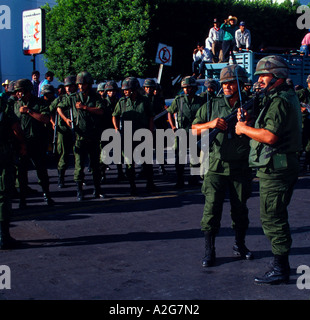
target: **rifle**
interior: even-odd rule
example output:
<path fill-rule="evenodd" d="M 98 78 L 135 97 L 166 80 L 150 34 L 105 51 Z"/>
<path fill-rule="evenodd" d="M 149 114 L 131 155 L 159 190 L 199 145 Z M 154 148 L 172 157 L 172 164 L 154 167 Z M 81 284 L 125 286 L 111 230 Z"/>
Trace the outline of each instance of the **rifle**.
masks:
<path fill-rule="evenodd" d="M 58 114 L 56 111 L 55 118 L 54 130 L 53 139 L 53 154 L 55 154 L 56 150 L 57 134 L 58 118 Z"/>
<path fill-rule="evenodd" d="M 246 102 L 241 106 L 239 107 L 246 111 L 252 107 L 256 98 L 260 95 L 265 94 L 266 90 L 267 89 L 264 89 L 259 92 L 255 92 L 253 98 L 252 98 Z M 228 123 L 229 123 L 236 119 L 238 109 L 235 109 L 227 116 L 223 118 L 227 124 Z M 223 131 L 222 130 L 218 128 L 214 128 L 209 134 L 209 146 L 213 142 L 219 132 Z M 201 148 L 201 138 L 197 143 L 198 147 Z"/>

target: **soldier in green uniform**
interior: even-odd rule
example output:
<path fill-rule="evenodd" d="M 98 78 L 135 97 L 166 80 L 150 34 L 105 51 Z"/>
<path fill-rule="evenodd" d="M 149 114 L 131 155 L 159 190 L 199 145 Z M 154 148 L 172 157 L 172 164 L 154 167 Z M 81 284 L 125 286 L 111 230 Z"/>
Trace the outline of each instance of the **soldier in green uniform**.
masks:
<path fill-rule="evenodd" d="M 127 77 L 122 83 L 122 88 L 125 97 L 122 97 L 118 102 L 112 115 L 113 124 L 115 129 L 121 132 L 126 121 L 131 121 L 133 133 L 139 129 L 148 129 L 153 132 L 153 121 L 154 113 L 150 101 L 139 92 L 140 86 L 138 79 L 134 77 Z M 129 163 L 125 153 L 124 157 L 126 164 L 126 174 L 130 184 L 130 189 L 131 195 L 137 195 L 137 192 L 135 182 L 135 163 Z M 143 167 L 147 182 L 146 188 L 150 192 L 155 191 L 156 187 L 153 181 L 153 165 L 149 164 L 143 163 Z M 133 140 L 133 149 L 135 148 L 136 144 Z"/>
<path fill-rule="evenodd" d="M 252 172 L 248 165 L 249 147 L 249 139 L 245 136 L 240 137 L 235 134 L 234 129 L 237 118 L 229 124 L 223 118 L 232 113 L 240 104 L 240 98 L 239 94 L 247 77 L 245 70 L 238 65 L 230 65 L 221 69 L 220 80 L 224 93 L 212 99 L 209 104 L 204 104 L 197 114 L 192 126 L 193 129 L 197 130 L 197 134 L 209 129 L 210 130 L 217 128 L 221 130 L 217 135 L 210 146 L 209 161 L 209 169 L 205 175 L 202 190 L 205 197 L 205 203 L 201 225 L 201 229 L 204 233 L 205 237 L 205 256 L 202 261 L 203 267 L 208 267 L 214 265 L 216 256 L 215 251 L 215 239 L 220 227 L 223 206 L 226 190 L 229 190 L 231 209 L 232 227 L 235 232 L 235 243 L 233 247 L 234 254 L 242 258 L 248 259 L 252 259 L 253 255 L 249 249 L 245 246 L 245 238 L 249 223 L 248 214 L 248 209 L 246 203 L 251 193 Z"/>
<path fill-rule="evenodd" d="M 200 95 L 204 100 L 205 103 L 214 98 L 215 96 L 216 98 L 217 90 L 217 86 L 218 88 L 217 81 L 214 79 L 207 79 L 204 84 L 205 88 L 206 86 L 206 91 L 201 93 Z"/>
<path fill-rule="evenodd" d="M 112 80 L 105 83 L 104 88 L 103 88 L 105 95 L 105 107 L 104 105 L 105 115 L 103 121 L 104 121 L 103 126 L 104 129 L 113 128 L 115 128 L 114 127 L 112 119 L 112 115 L 117 104 L 119 100 L 119 88 L 116 82 Z M 122 164 L 117 164 L 118 178 L 117 176 L 118 181 L 121 181 L 125 179 L 124 172 L 123 174 Z M 101 156 L 101 162 L 103 163 L 106 155 L 102 153 Z M 101 148 L 103 148 L 106 144 L 106 142 L 101 142 Z M 103 177 L 105 180 L 105 171 L 106 165 L 104 165 Z"/>
<path fill-rule="evenodd" d="M 303 168 L 306 172 L 308 168 L 310 171 L 310 113 L 308 109 L 304 106 L 301 106 L 302 118 L 302 151 L 300 154 L 300 156 L 303 151 L 305 154 L 305 160 L 303 166 Z M 307 78 L 307 83 L 308 87 L 296 91 L 298 97 L 300 102 L 306 104 L 310 107 L 310 74 Z"/>
<path fill-rule="evenodd" d="M 184 94 L 181 94 L 176 97 L 169 108 L 167 109 L 168 113 L 168 118 L 171 128 L 175 131 L 178 129 L 184 129 L 187 133 L 187 137 L 193 121 L 198 110 L 204 103 L 204 98 L 196 95 L 197 87 L 197 83 L 194 77 L 188 76 L 183 78 L 181 82 L 181 86 L 184 90 Z M 176 188 L 180 189 L 184 187 L 184 170 L 185 164 L 180 163 L 179 154 L 179 146 L 180 140 L 177 138 L 175 147 L 176 155 L 176 169 L 177 177 Z M 191 185 L 199 185 L 198 176 L 190 176 L 188 183 Z M 176 122 L 174 118 L 175 114 L 177 118 Z"/>
<path fill-rule="evenodd" d="M 82 188 L 85 174 L 84 173 L 85 161 L 89 155 L 90 167 L 92 172 L 94 185 L 94 190 L 93 194 L 95 198 L 103 198 L 104 196 L 101 192 L 100 182 L 101 178 L 99 161 L 100 157 L 100 142 L 102 117 L 104 114 L 102 101 L 92 89 L 93 79 L 89 72 L 83 71 L 78 74 L 76 78 L 76 83 L 79 88 L 79 92 L 70 95 L 58 105 L 60 114 L 70 129 L 73 122 L 75 135 L 74 155 L 75 159 L 74 180 L 77 185 L 77 200 L 80 201 L 84 198 Z M 70 110 L 72 107 L 73 121 L 65 115 L 66 110 Z"/>
<path fill-rule="evenodd" d="M 152 79 L 145 79 L 143 86 L 143 88 L 145 92 L 145 96 L 150 100 L 155 116 L 159 114 L 164 111 L 165 111 L 165 100 L 163 96 L 159 95 L 155 95 L 155 91 L 157 86 L 156 82 Z M 154 121 L 154 129 L 162 129 L 166 130 L 168 128 L 167 115 L 164 115 Z M 164 164 L 164 163 L 160 164 L 160 169 L 161 173 L 165 175 L 167 173 L 166 172 Z M 154 133 L 154 147 L 156 147 L 156 136 Z"/>
<path fill-rule="evenodd" d="M 246 121 L 237 123 L 235 129 L 238 135 L 251 137 L 250 165 L 258 168 L 257 173 L 260 185 L 260 213 L 262 225 L 265 234 L 271 243 L 271 247 L 274 257 L 271 269 L 262 276 L 254 279 L 256 284 L 272 284 L 285 283 L 289 281 L 290 269 L 288 257 L 292 242 L 288 220 L 288 213 L 287 208 L 290 202 L 294 186 L 298 178 L 299 167 L 298 156 L 301 146 L 301 114 L 299 102 L 295 91 L 287 85 L 286 80 L 288 76 L 289 68 L 285 60 L 279 56 L 266 56 L 257 63 L 255 75 L 259 75 L 259 82 L 261 86 L 267 93 L 263 101 L 263 105 L 254 127 L 250 127 Z"/>
<path fill-rule="evenodd" d="M 48 141 L 47 130 L 46 126 L 49 122 L 49 112 L 48 108 L 41 99 L 32 95 L 32 84 L 30 80 L 26 79 L 20 79 L 16 82 L 15 89 L 18 100 L 14 105 L 14 111 L 19 119 L 24 134 L 27 150 L 27 157 L 20 158 L 18 169 L 18 176 L 20 187 L 20 204 L 23 208 L 26 204 L 26 193 L 28 181 L 27 175 L 29 159 L 31 160 L 37 172 L 38 182 L 42 188 L 44 201 L 49 205 L 53 205 L 54 202 L 51 198 L 49 188 L 49 179 L 47 169 L 47 161 L 46 156 Z"/>
<path fill-rule="evenodd" d="M 1 96 L 0 101 L 0 178 L 0 249 L 12 249 L 17 245 L 16 240 L 12 238 L 9 231 L 9 227 L 12 210 L 11 195 L 12 197 L 12 190 L 14 186 L 15 171 L 14 166 L 13 155 L 14 153 L 12 143 L 12 136 L 16 137 L 19 142 L 20 146 L 19 152 L 23 157 L 26 153 L 26 147 L 24 141 L 23 134 L 18 120 L 12 108 L 7 106 L 3 98 Z"/>
<path fill-rule="evenodd" d="M 71 75 L 64 78 L 64 85 L 66 93 L 57 97 L 50 106 L 51 118 L 55 118 L 52 120 L 54 131 L 55 129 L 55 122 L 57 116 L 56 133 L 57 135 L 56 148 L 58 156 L 58 162 L 57 166 L 58 172 L 58 187 L 63 188 L 65 184 L 65 173 L 68 167 L 69 163 L 69 157 L 71 152 L 73 152 L 73 145 L 75 137 L 72 128 L 68 126 L 64 119 L 61 117 L 60 113 L 65 114 L 64 118 L 67 119 L 67 118 L 71 120 L 71 114 L 70 109 L 67 110 L 63 109 L 63 110 L 58 107 L 65 99 L 69 99 L 69 96 L 76 93 L 77 89 L 76 82 L 76 76 Z"/>

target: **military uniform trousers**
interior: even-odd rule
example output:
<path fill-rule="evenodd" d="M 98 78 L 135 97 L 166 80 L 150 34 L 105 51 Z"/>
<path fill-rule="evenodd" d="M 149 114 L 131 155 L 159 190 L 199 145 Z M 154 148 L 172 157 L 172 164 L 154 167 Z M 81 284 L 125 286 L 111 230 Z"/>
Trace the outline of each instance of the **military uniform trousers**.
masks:
<path fill-rule="evenodd" d="M 5 165 L 0 165 L 0 222 L 4 221 L 6 222 L 10 220 L 10 218 L 12 210 L 11 197 L 12 193 L 12 189 L 14 185 L 14 168 L 12 164 L 9 164 Z"/>
<path fill-rule="evenodd" d="M 201 221 L 201 230 L 211 232 L 215 234 L 219 232 L 221 221 L 222 213 L 226 192 L 228 189 L 230 199 L 232 224 L 232 228 L 236 230 L 247 230 L 249 222 L 248 215 L 248 209 L 246 205 L 247 200 L 250 196 L 251 192 L 251 183 L 252 179 L 251 170 L 246 170 L 246 172 L 238 175 L 222 175 L 209 171 L 206 173 L 202 187 L 202 192 L 205 196 L 205 203 L 202 220 Z"/>
<path fill-rule="evenodd" d="M 58 131 L 57 136 L 57 152 L 59 157 L 58 164 L 58 170 L 60 171 L 65 170 L 68 168 L 69 160 L 69 156 L 72 151 L 73 153 L 73 137 L 72 132 L 68 130 L 69 131 Z"/>
<path fill-rule="evenodd" d="M 286 255 L 289 253 L 292 242 L 288 220 L 288 214 L 287 207 L 290 202 L 292 196 L 295 183 L 297 182 L 298 174 L 293 174 L 289 175 L 284 175 L 280 178 L 267 179 L 260 177 L 260 213 L 263 230 L 265 234 L 271 243 L 272 251 L 273 255 Z"/>
<path fill-rule="evenodd" d="M 49 180 L 47 168 L 47 162 L 46 155 L 47 147 L 46 140 L 28 139 L 26 142 L 27 151 L 27 155 L 20 158 L 18 166 L 18 176 L 19 184 L 20 188 L 21 198 L 26 198 L 26 191 L 28 182 L 28 178 L 27 176 L 29 161 L 31 161 L 37 173 L 38 181 L 39 184 L 42 188 L 43 193 L 49 193 Z"/>
<path fill-rule="evenodd" d="M 84 172 L 85 163 L 87 159 L 87 156 L 89 156 L 89 166 L 91 169 L 94 183 L 95 187 L 99 187 L 101 178 L 99 161 L 100 157 L 100 145 L 99 140 L 95 139 L 91 139 L 83 138 L 77 136 L 74 148 L 75 165 L 74 174 L 74 181 L 81 184 L 84 180 L 85 175 Z"/>

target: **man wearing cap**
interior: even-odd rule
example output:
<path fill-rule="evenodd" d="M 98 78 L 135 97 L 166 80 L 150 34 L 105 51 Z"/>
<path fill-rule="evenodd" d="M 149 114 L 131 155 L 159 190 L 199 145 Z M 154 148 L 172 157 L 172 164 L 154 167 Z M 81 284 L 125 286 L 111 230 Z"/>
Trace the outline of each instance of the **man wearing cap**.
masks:
<path fill-rule="evenodd" d="M 251 193 L 251 187 L 252 173 L 248 163 L 249 149 L 250 151 L 249 138 L 245 136 L 240 137 L 235 134 L 234 128 L 237 121 L 237 117 L 229 124 L 223 119 L 230 114 L 240 106 L 240 100 L 244 101 L 245 96 L 240 97 L 239 93 L 241 92 L 243 85 L 247 80 L 247 74 L 243 68 L 236 64 L 222 68 L 220 75 L 220 80 L 223 90 L 223 94 L 219 95 L 211 100 L 200 108 L 193 123 L 192 128 L 196 130 L 199 136 L 205 130 L 221 129 L 210 146 L 209 163 L 209 168 L 204 177 L 202 192 L 205 196 L 205 203 L 201 225 L 201 229 L 204 233 L 205 239 L 205 255 L 202 261 L 202 267 L 208 267 L 213 266 L 215 262 L 215 239 L 220 227 L 223 205 L 225 198 L 225 193 L 227 189 L 229 190 L 231 209 L 232 228 L 235 230 L 235 244 L 233 247 L 233 251 L 236 256 L 249 260 L 253 258 L 251 251 L 246 247 L 245 242 L 246 233 L 249 223 L 247 201 Z"/>
<path fill-rule="evenodd" d="M 209 30 L 208 40 L 212 45 L 213 62 L 216 63 L 218 62 L 221 63 L 223 58 L 222 45 L 224 34 L 224 30 L 220 28 L 220 24 L 218 20 L 219 19 L 214 19 L 213 23 L 213 27 Z"/>
<path fill-rule="evenodd" d="M 237 135 L 251 137 L 251 149 L 249 158 L 250 166 L 257 168 L 257 177 L 259 177 L 260 191 L 260 214 L 263 230 L 271 244 L 271 249 L 274 257 L 271 268 L 263 276 L 255 278 L 255 284 L 273 284 L 288 283 L 290 275 L 289 254 L 292 242 L 288 218 L 288 208 L 293 192 L 294 186 L 298 178 L 299 168 L 298 153 L 301 148 L 301 116 L 300 105 L 295 91 L 285 82 L 288 77 L 289 69 L 287 62 L 280 56 L 268 56 L 263 58 L 257 63 L 255 75 L 259 76 L 258 82 L 267 93 L 262 102 L 262 108 L 253 129 L 246 120 L 237 122 L 235 129 Z"/>
<path fill-rule="evenodd" d="M 237 29 L 237 18 L 233 16 L 229 16 L 224 22 L 221 26 L 221 29 L 224 30 L 224 34 L 222 46 L 223 54 L 223 62 L 228 62 L 229 60 L 230 52 L 233 52 L 235 45 L 235 33 Z"/>
<path fill-rule="evenodd" d="M 0 93 L 0 97 L 2 97 L 3 101 L 6 102 L 7 102 L 8 98 L 9 98 L 8 89 L 8 87 L 10 82 L 8 79 L 6 80 L 2 83 L 2 85 L 4 88 L 4 92 L 2 92 Z"/>
<path fill-rule="evenodd" d="M 251 36 L 250 32 L 245 26 L 245 22 L 241 21 L 243 22 L 240 22 L 239 28 L 235 33 L 236 48 L 240 53 L 244 48 L 247 52 L 248 51 L 250 50 L 251 42 Z"/>
<path fill-rule="evenodd" d="M 204 104 L 204 99 L 196 94 L 197 88 L 197 83 L 194 77 L 187 76 L 182 79 L 181 84 L 181 88 L 184 90 L 184 94 L 177 95 L 169 108 L 167 109 L 168 113 L 168 118 L 171 128 L 175 131 L 178 129 L 184 129 L 187 134 L 187 140 L 189 136 L 189 130 L 191 129 L 192 123 L 198 110 Z M 182 162 L 179 156 L 179 151 L 183 149 L 180 148 L 181 139 L 177 136 L 175 145 L 176 159 L 175 165 L 177 177 L 176 188 L 181 189 L 185 186 L 184 175 L 184 170 L 185 166 Z M 196 175 L 191 175 L 188 182 L 190 186 L 191 185 L 195 186 L 199 185 L 198 176 Z"/>

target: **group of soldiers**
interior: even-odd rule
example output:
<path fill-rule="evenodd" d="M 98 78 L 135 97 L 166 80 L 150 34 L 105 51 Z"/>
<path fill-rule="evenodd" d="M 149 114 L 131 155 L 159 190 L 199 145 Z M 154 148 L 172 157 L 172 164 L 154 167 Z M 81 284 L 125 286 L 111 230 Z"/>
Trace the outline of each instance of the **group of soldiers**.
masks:
<path fill-rule="evenodd" d="M 217 92 L 217 82 L 211 79 L 206 81 L 207 91 L 198 96 L 196 79 L 190 76 L 182 78 L 181 85 L 184 93 L 177 95 L 170 107 L 166 107 L 163 97 L 158 94 L 159 86 L 151 79 L 146 79 L 142 89 L 137 78 L 128 76 L 121 84 L 123 95 L 119 95 L 119 89 L 115 81 L 108 81 L 105 85 L 99 84 L 95 92 L 92 87 L 94 81 L 90 73 L 83 71 L 76 76 L 69 76 L 64 79 L 66 93 L 55 98 L 51 87 L 43 87 L 44 99 L 39 99 L 31 94 L 32 86 L 30 80 L 20 79 L 15 84 L 16 97 L 5 102 L 1 100 L 0 130 L 7 133 L 1 136 L 1 148 L 7 151 L 1 153 L 2 187 L 0 197 L 1 248 L 9 247 L 14 242 L 9 234 L 10 198 L 8 194 L 9 184 L 14 182 L 10 173 L 13 155 L 17 155 L 17 140 L 21 147 L 18 153 L 17 178 L 19 182 L 21 206 L 26 206 L 27 182 L 27 162 L 23 158 L 31 159 L 35 167 L 45 200 L 49 206 L 53 204 L 49 191 L 49 183 L 46 165 L 46 150 L 49 133 L 47 128 L 52 128 L 57 142 L 58 166 L 58 185 L 61 189 L 65 183 L 65 173 L 68 166 L 69 155 L 73 152 L 75 161 L 74 172 L 78 201 L 83 200 L 84 167 L 88 158 L 93 178 L 95 199 L 103 197 L 100 185 L 107 167 L 101 151 L 105 144 L 100 140 L 103 129 L 113 128 L 121 133 L 124 121 L 131 121 L 134 132 L 139 129 L 171 128 L 174 132 L 182 128 L 188 133 L 191 128 L 198 136 L 208 129 L 214 135 L 209 151 L 209 168 L 203 179 L 202 192 L 206 198 L 200 227 L 205 236 L 205 255 L 202 261 L 203 268 L 216 264 L 215 240 L 220 227 L 225 191 L 229 190 L 231 209 L 232 227 L 235 231 L 234 254 L 245 259 L 253 259 L 253 254 L 244 244 L 249 223 L 247 201 L 251 194 L 251 185 L 254 168 L 260 181 L 261 213 L 262 227 L 271 244 L 274 259 L 271 269 L 264 276 L 255 278 L 255 283 L 274 284 L 288 282 L 290 270 L 288 257 L 291 244 L 291 238 L 287 210 L 299 172 L 299 159 L 302 149 L 302 112 L 295 90 L 287 84 L 289 68 L 285 60 L 279 56 L 268 56 L 258 62 L 255 74 L 260 77 L 252 95 L 247 94 L 248 76 L 241 66 L 234 64 L 222 68 L 220 76 L 221 92 Z M 178 161 L 179 140 L 175 139 L 177 188 L 184 188 L 184 165 Z M 135 165 L 126 162 L 126 174 L 132 196 L 137 194 L 135 182 Z M 153 165 L 143 164 L 147 190 L 152 191 L 157 189 L 153 181 Z M 199 176 L 190 176 L 188 183 L 198 185 Z M 122 164 L 117 164 L 119 180 L 124 178 Z M 154 117 L 164 111 L 169 115 L 161 117 L 154 122 Z M 8 127 L 12 127 L 14 135 L 8 135 Z M 13 140 L 15 152 L 10 152 Z"/>

